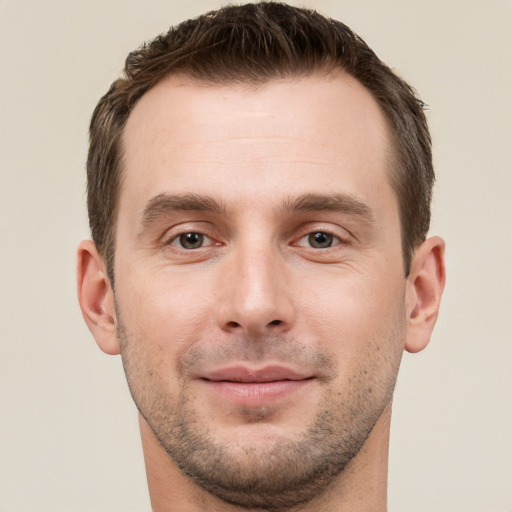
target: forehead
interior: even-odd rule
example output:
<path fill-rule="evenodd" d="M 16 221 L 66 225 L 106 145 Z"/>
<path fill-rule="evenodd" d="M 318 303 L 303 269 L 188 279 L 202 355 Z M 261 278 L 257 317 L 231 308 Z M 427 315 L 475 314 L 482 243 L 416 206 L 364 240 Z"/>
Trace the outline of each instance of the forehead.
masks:
<path fill-rule="evenodd" d="M 275 80 L 258 86 L 245 84 L 213 85 L 175 76 L 164 79 L 142 97 L 129 117 L 123 136 L 125 171 L 120 197 L 120 214 L 124 203 L 132 210 L 143 209 L 145 200 L 155 195 L 168 192 L 210 194 L 212 190 L 223 195 L 223 200 L 245 202 L 244 195 L 249 191 L 251 199 L 274 198 L 277 190 L 286 190 L 289 194 L 341 192 L 361 196 L 387 184 L 386 172 L 391 151 L 387 126 L 383 113 L 371 94 L 355 79 L 339 72 L 330 76 L 312 76 Z"/>

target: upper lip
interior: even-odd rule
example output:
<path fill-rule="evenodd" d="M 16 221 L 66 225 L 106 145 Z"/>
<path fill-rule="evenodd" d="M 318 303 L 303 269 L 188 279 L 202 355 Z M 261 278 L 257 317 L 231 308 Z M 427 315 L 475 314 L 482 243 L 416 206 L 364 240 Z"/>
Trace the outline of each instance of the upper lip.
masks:
<path fill-rule="evenodd" d="M 283 366 L 274 365 L 261 368 L 251 368 L 244 366 L 233 366 L 204 373 L 199 377 L 205 380 L 216 382 L 223 381 L 245 383 L 261 383 L 288 380 L 298 381 L 299 380 L 310 379 L 314 375 L 294 370 Z"/>

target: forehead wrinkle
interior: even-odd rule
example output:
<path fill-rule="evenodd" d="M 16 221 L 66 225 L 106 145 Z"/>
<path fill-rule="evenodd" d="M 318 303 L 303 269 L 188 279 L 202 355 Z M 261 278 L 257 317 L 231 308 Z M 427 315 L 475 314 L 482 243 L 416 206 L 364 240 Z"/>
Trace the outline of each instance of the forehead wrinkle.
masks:
<path fill-rule="evenodd" d="M 142 214 L 141 222 L 144 227 L 157 219 L 174 212 L 193 211 L 213 213 L 223 215 L 227 215 L 228 211 L 227 207 L 221 202 L 209 196 L 194 194 L 172 194 L 162 193 L 151 198 L 147 203 Z"/>

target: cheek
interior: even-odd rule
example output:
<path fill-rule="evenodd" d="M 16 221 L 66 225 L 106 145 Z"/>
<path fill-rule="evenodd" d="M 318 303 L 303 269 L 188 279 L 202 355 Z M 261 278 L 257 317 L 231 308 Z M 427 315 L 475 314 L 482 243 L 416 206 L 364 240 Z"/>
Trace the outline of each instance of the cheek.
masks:
<path fill-rule="evenodd" d="M 181 276 L 161 269 L 154 272 L 129 272 L 129 285 L 123 288 L 120 282 L 119 292 L 116 296 L 125 328 L 132 338 L 160 353 L 160 357 L 172 357 L 181 353 L 192 343 L 200 339 L 200 335 L 212 322 L 212 314 L 207 314 L 215 300 L 215 294 L 208 291 L 209 286 L 197 276 Z"/>
<path fill-rule="evenodd" d="M 302 290 L 299 308 L 302 312 L 300 321 L 306 331 L 335 354 L 340 365 L 359 365 L 377 351 L 392 351 L 394 360 L 403 348 L 405 278 L 398 279 L 383 272 L 366 273 L 346 272 L 322 280 L 314 279 Z"/>
<path fill-rule="evenodd" d="M 371 403 L 380 411 L 392 396 L 405 342 L 405 316 L 403 291 L 372 286 L 370 294 L 365 287 L 345 282 L 343 293 L 337 293 L 338 300 L 333 300 L 337 290 L 331 290 L 331 299 L 324 301 L 320 316 L 315 316 L 317 336 L 320 343 L 327 344 L 326 348 L 330 351 L 337 362 L 337 377 L 333 387 L 339 399 L 350 408 L 349 413 L 355 417 Z"/>
<path fill-rule="evenodd" d="M 200 338 L 200 333 L 206 329 L 207 317 L 204 313 L 205 301 L 198 300 L 196 288 L 188 283 L 165 278 L 165 271 L 156 276 L 145 273 L 130 272 L 129 286 L 123 287 L 119 279 L 116 297 L 123 335 L 121 341 L 121 353 L 130 389 L 136 403 L 146 411 L 155 409 L 173 410 L 174 405 L 162 406 L 162 404 L 176 400 L 178 395 L 178 386 L 179 364 L 182 356 L 190 346 Z"/>

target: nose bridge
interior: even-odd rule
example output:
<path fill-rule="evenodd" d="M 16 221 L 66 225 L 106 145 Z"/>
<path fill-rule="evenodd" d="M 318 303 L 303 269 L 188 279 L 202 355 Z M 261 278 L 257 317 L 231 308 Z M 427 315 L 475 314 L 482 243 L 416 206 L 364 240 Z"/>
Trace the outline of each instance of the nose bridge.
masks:
<path fill-rule="evenodd" d="M 293 309 L 286 284 L 286 271 L 283 259 L 268 235 L 259 237 L 243 237 L 236 245 L 230 255 L 227 273 L 227 280 L 223 281 L 224 292 L 219 317 L 222 329 L 242 331 L 254 335 L 261 334 L 267 331 L 286 330 L 291 324 L 293 320 Z"/>

